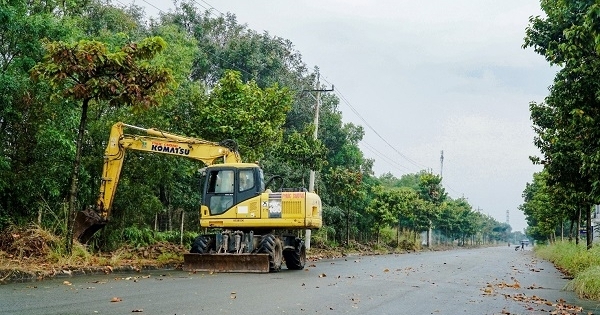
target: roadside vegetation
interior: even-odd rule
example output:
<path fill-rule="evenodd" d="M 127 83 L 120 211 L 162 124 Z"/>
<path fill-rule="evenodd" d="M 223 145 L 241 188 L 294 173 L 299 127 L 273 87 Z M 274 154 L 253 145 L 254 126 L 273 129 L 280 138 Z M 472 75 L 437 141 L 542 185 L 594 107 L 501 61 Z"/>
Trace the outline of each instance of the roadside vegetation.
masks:
<path fill-rule="evenodd" d="M 548 260 L 554 263 L 556 267 L 571 279 L 566 288 L 575 292 L 582 298 L 600 301 L 600 247 L 596 246 L 588 250 L 586 244 L 575 244 L 575 242 L 563 241 L 558 241 L 550 245 L 536 245 L 535 252 L 538 257 Z"/>
<path fill-rule="evenodd" d="M 556 71 L 554 82 L 549 88 L 549 93 L 543 102 L 531 102 L 530 113 L 535 133 L 534 142 L 542 154 L 530 158 L 534 163 L 544 167 L 540 172 L 535 173 L 523 192 L 524 202 L 519 208 L 525 213 L 528 224 L 527 235 L 538 243 L 551 245 L 535 247 L 538 255 L 555 263 L 557 267 L 573 278 L 568 287 L 584 298 L 600 300 L 600 251 L 592 236 L 598 231 L 600 219 L 600 132 L 598 126 L 600 122 L 600 97 L 600 59 L 599 6 L 598 2 L 580 1 L 543 1 L 540 6 L 544 14 L 531 17 L 526 32 L 523 48 L 531 48 L 545 59 Z M 580 240 L 581 233 L 585 231 L 585 240 Z M 569 238 L 569 242 L 561 241 Z"/>

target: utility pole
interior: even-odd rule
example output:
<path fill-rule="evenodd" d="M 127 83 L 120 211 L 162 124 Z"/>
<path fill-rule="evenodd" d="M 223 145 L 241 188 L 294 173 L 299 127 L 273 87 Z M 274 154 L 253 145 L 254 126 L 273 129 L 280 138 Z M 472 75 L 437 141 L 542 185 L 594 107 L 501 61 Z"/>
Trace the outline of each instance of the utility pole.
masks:
<path fill-rule="evenodd" d="M 443 177 L 443 168 L 444 154 L 443 156 L 444 151 L 442 150 L 441 149 L 440 164 L 440 177 Z"/>
<path fill-rule="evenodd" d="M 317 139 L 318 135 L 319 118 L 320 104 L 320 98 L 321 92 L 328 92 L 334 90 L 334 86 L 330 89 L 320 89 L 320 75 L 317 71 L 317 77 L 316 88 L 311 90 L 304 90 L 311 92 L 316 92 L 316 101 L 314 121 L 315 128 L 314 130 L 313 139 Z M 315 171 L 311 169 L 309 177 L 309 192 L 314 192 L 315 180 Z M 306 249 L 310 249 L 310 244 L 311 230 L 306 228 L 305 233 L 305 245 Z"/>
<path fill-rule="evenodd" d="M 507 226 L 510 226 L 509 213 L 510 213 L 509 210 L 506 210 L 506 222 Z M 507 229 L 506 234 L 507 241 L 509 244 L 510 246 L 510 238 L 508 230 Z"/>

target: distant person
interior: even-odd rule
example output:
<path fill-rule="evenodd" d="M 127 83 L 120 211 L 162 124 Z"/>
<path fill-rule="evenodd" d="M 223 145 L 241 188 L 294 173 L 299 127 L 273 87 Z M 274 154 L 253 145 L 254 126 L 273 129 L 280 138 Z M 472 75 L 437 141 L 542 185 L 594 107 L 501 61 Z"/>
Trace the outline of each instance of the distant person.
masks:
<path fill-rule="evenodd" d="M 525 244 L 525 242 L 523 241 L 521 241 L 521 250 L 524 250 Z"/>

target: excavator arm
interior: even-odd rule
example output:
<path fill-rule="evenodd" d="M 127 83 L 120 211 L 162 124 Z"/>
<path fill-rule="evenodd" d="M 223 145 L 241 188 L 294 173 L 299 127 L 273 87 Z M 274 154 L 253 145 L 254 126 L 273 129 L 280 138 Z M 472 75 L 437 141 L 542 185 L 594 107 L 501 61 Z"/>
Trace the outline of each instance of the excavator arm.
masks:
<path fill-rule="evenodd" d="M 78 212 L 75 221 L 73 237 L 84 244 L 100 229 L 108 223 L 116 190 L 123 164 L 126 150 L 132 150 L 180 156 L 201 161 L 208 166 L 218 163 L 242 163 L 235 142 L 228 140 L 219 143 L 193 138 L 181 136 L 154 129 L 147 129 L 118 122 L 112 126 L 108 143 L 105 152 L 99 195 L 94 209 L 88 209 Z M 123 132 L 124 127 L 144 132 L 146 135 L 130 135 Z"/>

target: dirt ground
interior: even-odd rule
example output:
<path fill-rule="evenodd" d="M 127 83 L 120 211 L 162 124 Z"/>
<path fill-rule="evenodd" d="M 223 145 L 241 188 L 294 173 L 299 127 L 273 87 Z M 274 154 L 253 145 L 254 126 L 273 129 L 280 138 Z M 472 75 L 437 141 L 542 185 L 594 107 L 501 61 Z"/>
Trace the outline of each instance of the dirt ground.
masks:
<path fill-rule="evenodd" d="M 103 253 L 91 253 L 80 244 L 74 244 L 73 255 L 60 255 L 56 249 L 63 247 L 61 239 L 40 228 L 33 227 L 24 229 L 11 228 L 0 233 L 0 283 L 42 280 L 59 276 L 70 276 L 80 274 L 93 274 L 110 273 L 120 271 L 136 271 L 167 268 L 172 269 L 181 268 L 183 261 L 183 254 L 189 251 L 188 247 L 170 243 L 160 243 L 145 247 L 123 247 L 113 252 Z M 343 256 L 349 254 L 342 249 L 327 249 L 311 248 L 307 255 L 308 260 L 312 261 Z"/>

